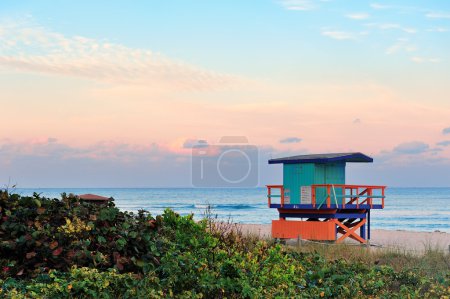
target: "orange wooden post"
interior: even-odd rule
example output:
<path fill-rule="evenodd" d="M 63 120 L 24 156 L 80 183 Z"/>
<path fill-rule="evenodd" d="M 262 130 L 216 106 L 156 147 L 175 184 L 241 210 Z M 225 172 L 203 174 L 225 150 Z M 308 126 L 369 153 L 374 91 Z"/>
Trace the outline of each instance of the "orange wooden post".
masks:
<path fill-rule="evenodd" d="M 342 185 L 342 196 L 343 194 L 342 201 L 342 208 L 345 208 L 345 204 L 346 196 L 345 198 L 346 192 L 346 186 L 344 185 Z"/>
<path fill-rule="evenodd" d="M 357 187 L 356 190 L 356 194 L 357 208 L 359 208 L 359 187 Z"/>
<path fill-rule="evenodd" d="M 373 190 L 372 188 L 368 188 L 368 200 L 371 208 L 373 208 L 373 202 L 372 202 L 373 200 L 372 195 L 373 197 Z"/>
<path fill-rule="evenodd" d="M 330 200 L 330 193 L 331 189 L 330 185 L 327 185 L 327 207 L 330 208 L 330 203 L 331 205 Z"/>
<path fill-rule="evenodd" d="M 316 186 L 312 185 L 311 188 L 312 186 L 312 202 L 314 209 L 316 206 Z"/>

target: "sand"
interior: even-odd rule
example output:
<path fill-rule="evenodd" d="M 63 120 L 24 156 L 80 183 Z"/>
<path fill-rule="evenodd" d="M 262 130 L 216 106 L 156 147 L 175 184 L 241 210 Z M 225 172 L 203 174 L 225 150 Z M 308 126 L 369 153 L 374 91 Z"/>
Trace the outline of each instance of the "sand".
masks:
<path fill-rule="evenodd" d="M 428 248 L 439 249 L 449 253 L 450 247 L 450 234 L 448 233 L 436 231 L 437 232 L 422 232 L 398 230 L 371 229 L 371 237 L 370 244 L 375 247 L 387 248 L 391 248 L 414 252 L 420 253 Z M 270 238 L 271 234 L 271 224 L 241 224 L 242 230 L 245 233 L 255 234 L 263 238 Z M 355 244 L 356 242 L 348 238 L 349 242 Z"/>

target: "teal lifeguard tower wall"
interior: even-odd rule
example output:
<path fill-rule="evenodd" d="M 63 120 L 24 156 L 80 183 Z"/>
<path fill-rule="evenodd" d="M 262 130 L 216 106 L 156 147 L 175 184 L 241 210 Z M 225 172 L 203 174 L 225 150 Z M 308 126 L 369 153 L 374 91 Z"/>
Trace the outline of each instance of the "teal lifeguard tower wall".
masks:
<path fill-rule="evenodd" d="M 316 184 L 332 184 L 341 185 L 345 184 L 345 172 L 346 162 L 331 162 L 329 163 L 301 163 L 283 164 L 283 183 L 285 200 L 292 204 L 310 203 L 302 201 L 301 192 L 301 186 L 310 186 Z M 326 200 L 326 190 L 322 189 L 317 189 L 316 200 L 317 204 L 323 204 Z M 337 187 L 334 191 L 337 195 L 342 193 L 342 189 Z"/>

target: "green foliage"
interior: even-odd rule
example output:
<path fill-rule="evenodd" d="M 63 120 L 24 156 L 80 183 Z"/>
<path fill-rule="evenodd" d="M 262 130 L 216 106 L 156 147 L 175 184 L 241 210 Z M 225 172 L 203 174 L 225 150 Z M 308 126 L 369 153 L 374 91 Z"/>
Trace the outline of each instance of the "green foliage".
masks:
<path fill-rule="evenodd" d="M 181 217 L 170 209 L 155 218 L 144 211 L 135 214 L 119 211 L 112 202 L 107 205 L 92 205 L 63 194 L 62 200 L 42 198 L 37 194 L 32 197 L 22 197 L 1 192 L 0 197 L 0 270 L 0 294 L 7 298 L 201 298 L 387 298 L 445 298 L 449 293 L 449 273 L 439 279 L 429 278 L 410 271 L 395 271 L 389 266 L 371 266 L 358 262 L 350 262 L 344 259 L 331 260 L 316 252 L 304 253 L 280 245 L 246 237 L 231 227 L 222 227 L 207 219 L 195 223 L 192 215 Z"/>
<path fill-rule="evenodd" d="M 152 260 L 153 258 L 148 249 L 154 245 L 157 234 L 156 221 L 151 215 L 143 211 L 137 215 L 119 211 L 112 202 L 107 205 L 92 204 L 81 201 L 75 197 L 67 197 L 64 193 L 62 200 L 43 198 L 35 193 L 33 197 L 23 197 L 16 195 L 9 196 L 6 192 L 0 190 L 0 253 L 1 257 L 0 266 L 3 270 L 0 277 L 35 277 L 52 269 L 67 271 L 74 265 L 79 266 L 95 267 L 100 270 L 106 270 L 113 267 L 121 271 L 126 271 L 136 273 L 143 273 L 142 268 L 135 263 L 136 260 Z"/>

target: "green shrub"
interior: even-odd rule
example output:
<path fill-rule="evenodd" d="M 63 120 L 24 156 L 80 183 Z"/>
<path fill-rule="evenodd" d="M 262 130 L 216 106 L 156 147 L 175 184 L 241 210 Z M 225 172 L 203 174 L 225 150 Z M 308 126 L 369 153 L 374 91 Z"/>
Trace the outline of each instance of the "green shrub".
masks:
<path fill-rule="evenodd" d="M 61 200 L 42 198 L 37 194 L 32 197 L 9 196 L 6 192 L 0 192 L 0 210 L 1 214 L 0 227 L 0 253 L 3 258 L 0 263 L 3 270 L 0 277 L 18 276 L 25 277 L 34 277 L 42 273 L 46 273 L 51 269 L 67 271 L 74 265 L 93 267 L 104 270 L 114 267 L 121 271 L 137 273 L 143 273 L 142 266 L 144 262 L 153 260 L 154 256 L 149 249 L 154 246 L 157 233 L 157 225 L 155 219 L 148 213 L 141 211 L 136 215 L 118 210 L 112 202 L 107 205 L 90 204 L 80 201 L 76 198 L 63 195 Z"/>

